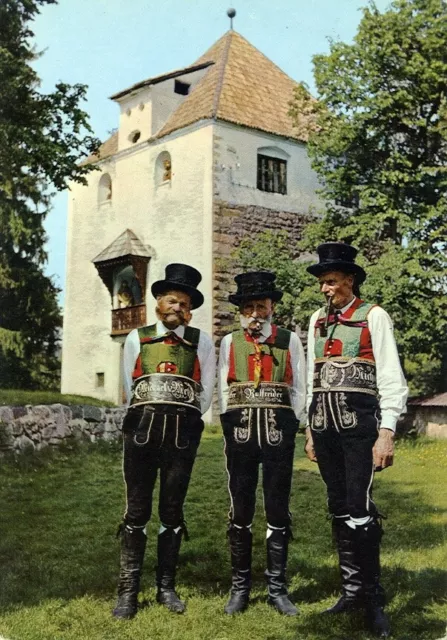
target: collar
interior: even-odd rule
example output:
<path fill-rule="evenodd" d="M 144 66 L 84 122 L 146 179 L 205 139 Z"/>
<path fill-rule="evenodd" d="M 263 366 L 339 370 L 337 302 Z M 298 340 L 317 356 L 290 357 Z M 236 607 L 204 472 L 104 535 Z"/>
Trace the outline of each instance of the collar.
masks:
<path fill-rule="evenodd" d="M 156 324 L 156 334 L 157 336 L 161 336 L 169 332 L 175 333 L 178 337 L 183 338 L 184 336 L 185 330 L 185 326 L 183 325 L 179 325 L 176 329 L 172 330 L 167 328 L 159 319 Z"/>
<path fill-rule="evenodd" d="M 259 335 L 258 342 L 262 343 L 266 341 L 272 334 L 272 326 L 271 322 L 267 322 L 263 325 L 262 330 Z M 250 334 L 247 333 L 251 338 Z"/>
<path fill-rule="evenodd" d="M 342 314 L 344 314 L 354 303 L 357 299 L 357 298 L 355 295 L 354 298 L 346 305 L 343 308 L 335 310 L 338 311 Z"/>

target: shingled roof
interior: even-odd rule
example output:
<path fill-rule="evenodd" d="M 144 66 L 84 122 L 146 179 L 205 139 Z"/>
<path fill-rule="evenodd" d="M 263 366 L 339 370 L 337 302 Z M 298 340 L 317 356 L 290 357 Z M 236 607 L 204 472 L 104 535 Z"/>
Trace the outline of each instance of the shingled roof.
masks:
<path fill-rule="evenodd" d="M 211 119 L 224 121 L 305 142 L 308 138 L 305 126 L 301 123 L 300 129 L 294 128 L 288 112 L 294 89 L 298 84 L 236 31 L 230 30 L 225 34 L 204 54 L 189 67 L 143 81 L 113 96 L 114 99 L 138 88 L 189 72 L 208 67 L 200 81 L 191 89 L 190 93 L 171 115 L 155 137 L 159 138 L 201 120 Z M 115 133 L 99 147 L 99 155 L 91 156 L 84 163 L 100 161 L 114 154 L 118 151 L 118 134 Z"/>
<path fill-rule="evenodd" d="M 151 257 L 151 253 L 143 244 L 133 231 L 127 229 L 98 255 L 92 260 L 94 264 L 128 256 Z"/>
<path fill-rule="evenodd" d="M 307 135 L 294 129 L 288 112 L 294 89 L 298 84 L 237 32 L 230 30 L 222 37 L 201 57 L 193 64 L 198 65 L 210 61 L 214 62 L 188 96 L 170 117 L 156 136 L 161 137 L 203 119 L 214 119 L 226 121 L 293 139 L 307 140 Z"/>

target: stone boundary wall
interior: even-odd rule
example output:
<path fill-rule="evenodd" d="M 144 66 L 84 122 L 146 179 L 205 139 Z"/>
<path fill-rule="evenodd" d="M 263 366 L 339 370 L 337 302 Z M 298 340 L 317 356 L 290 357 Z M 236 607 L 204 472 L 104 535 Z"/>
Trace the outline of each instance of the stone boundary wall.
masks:
<path fill-rule="evenodd" d="M 259 233 L 269 230 L 284 231 L 288 233 L 291 247 L 295 246 L 302 236 L 304 228 L 312 219 L 308 214 L 275 210 L 259 206 L 249 205 L 238 205 L 222 201 L 215 201 L 213 215 L 213 254 L 214 258 L 213 271 L 213 333 L 218 347 L 223 336 L 231 330 L 234 322 L 234 306 L 228 302 L 228 296 L 235 288 L 234 277 L 238 271 L 238 266 L 232 257 L 233 252 L 239 245 L 242 239 L 249 237 L 254 239 Z M 300 256 L 297 249 L 295 257 Z"/>
<path fill-rule="evenodd" d="M 6 453 L 19 453 L 27 449 L 37 451 L 49 446 L 58 446 L 73 439 L 95 442 L 99 440 L 109 441 L 116 441 L 121 435 L 121 425 L 125 412 L 125 408 L 106 408 L 87 405 L 80 405 L 68 406 L 60 404 L 47 405 L 0 406 L 0 457 Z"/>

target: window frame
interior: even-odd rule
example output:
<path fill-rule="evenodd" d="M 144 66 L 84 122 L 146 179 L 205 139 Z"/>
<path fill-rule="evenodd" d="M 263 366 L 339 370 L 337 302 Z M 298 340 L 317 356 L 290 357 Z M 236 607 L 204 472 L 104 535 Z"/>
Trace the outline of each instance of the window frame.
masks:
<path fill-rule="evenodd" d="M 269 193 L 277 193 L 281 195 L 287 195 L 287 160 L 261 153 L 257 153 L 257 189 Z"/>

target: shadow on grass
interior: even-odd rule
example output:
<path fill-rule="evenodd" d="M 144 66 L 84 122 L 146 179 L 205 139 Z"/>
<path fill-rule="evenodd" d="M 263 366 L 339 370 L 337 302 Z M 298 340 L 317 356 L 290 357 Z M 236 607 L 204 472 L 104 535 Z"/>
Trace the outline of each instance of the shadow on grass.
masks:
<path fill-rule="evenodd" d="M 119 546 L 114 534 L 124 508 L 120 450 L 116 445 L 83 448 L 6 464 L 0 469 L 2 522 L 0 534 L 0 604 L 4 610 L 19 605 L 33 605 L 50 598 L 71 599 L 88 594 L 112 600 L 115 594 L 118 572 Z M 230 588 L 230 563 L 226 532 L 228 506 L 227 481 L 220 438 L 203 439 L 195 466 L 185 509 L 191 540 L 182 546 L 178 576 L 179 588 L 192 588 L 201 595 L 224 595 Z M 296 539 L 290 544 L 288 573 L 291 585 L 291 597 L 296 602 L 311 605 L 335 598 L 340 586 L 335 551 L 332 545 L 330 524 L 326 519 L 326 504 L 324 486 L 316 468 L 309 470 L 295 469 L 290 509 L 294 515 L 293 527 Z M 408 552 L 415 548 L 425 551 L 444 543 L 445 529 L 441 523 L 432 522 L 433 508 L 426 503 L 416 484 L 405 482 L 381 482 L 376 498 L 382 511 L 389 514 L 383 548 L 385 553 Z M 442 601 L 446 592 L 446 573 L 440 569 L 411 570 L 406 567 L 389 568 L 385 565 L 382 579 L 391 603 L 392 617 L 399 619 L 401 638 L 416 639 L 415 630 L 423 625 L 424 633 L 442 633 L 446 622 L 426 617 L 426 613 L 433 604 Z M 262 499 L 259 494 L 254 529 L 253 578 L 255 591 L 264 590 L 265 548 L 265 520 L 263 514 Z M 142 586 L 145 593 L 153 586 L 158 523 L 155 516 L 148 528 L 148 541 Z M 306 629 L 325 634 L 329 629 L 327 619 L 314 614 L 300 620 L 299 635 L 305 637 Z M 154 495 L 155 515 L 158 496 Z M 302 456 L 297 445 L 297 458 Z"/>

